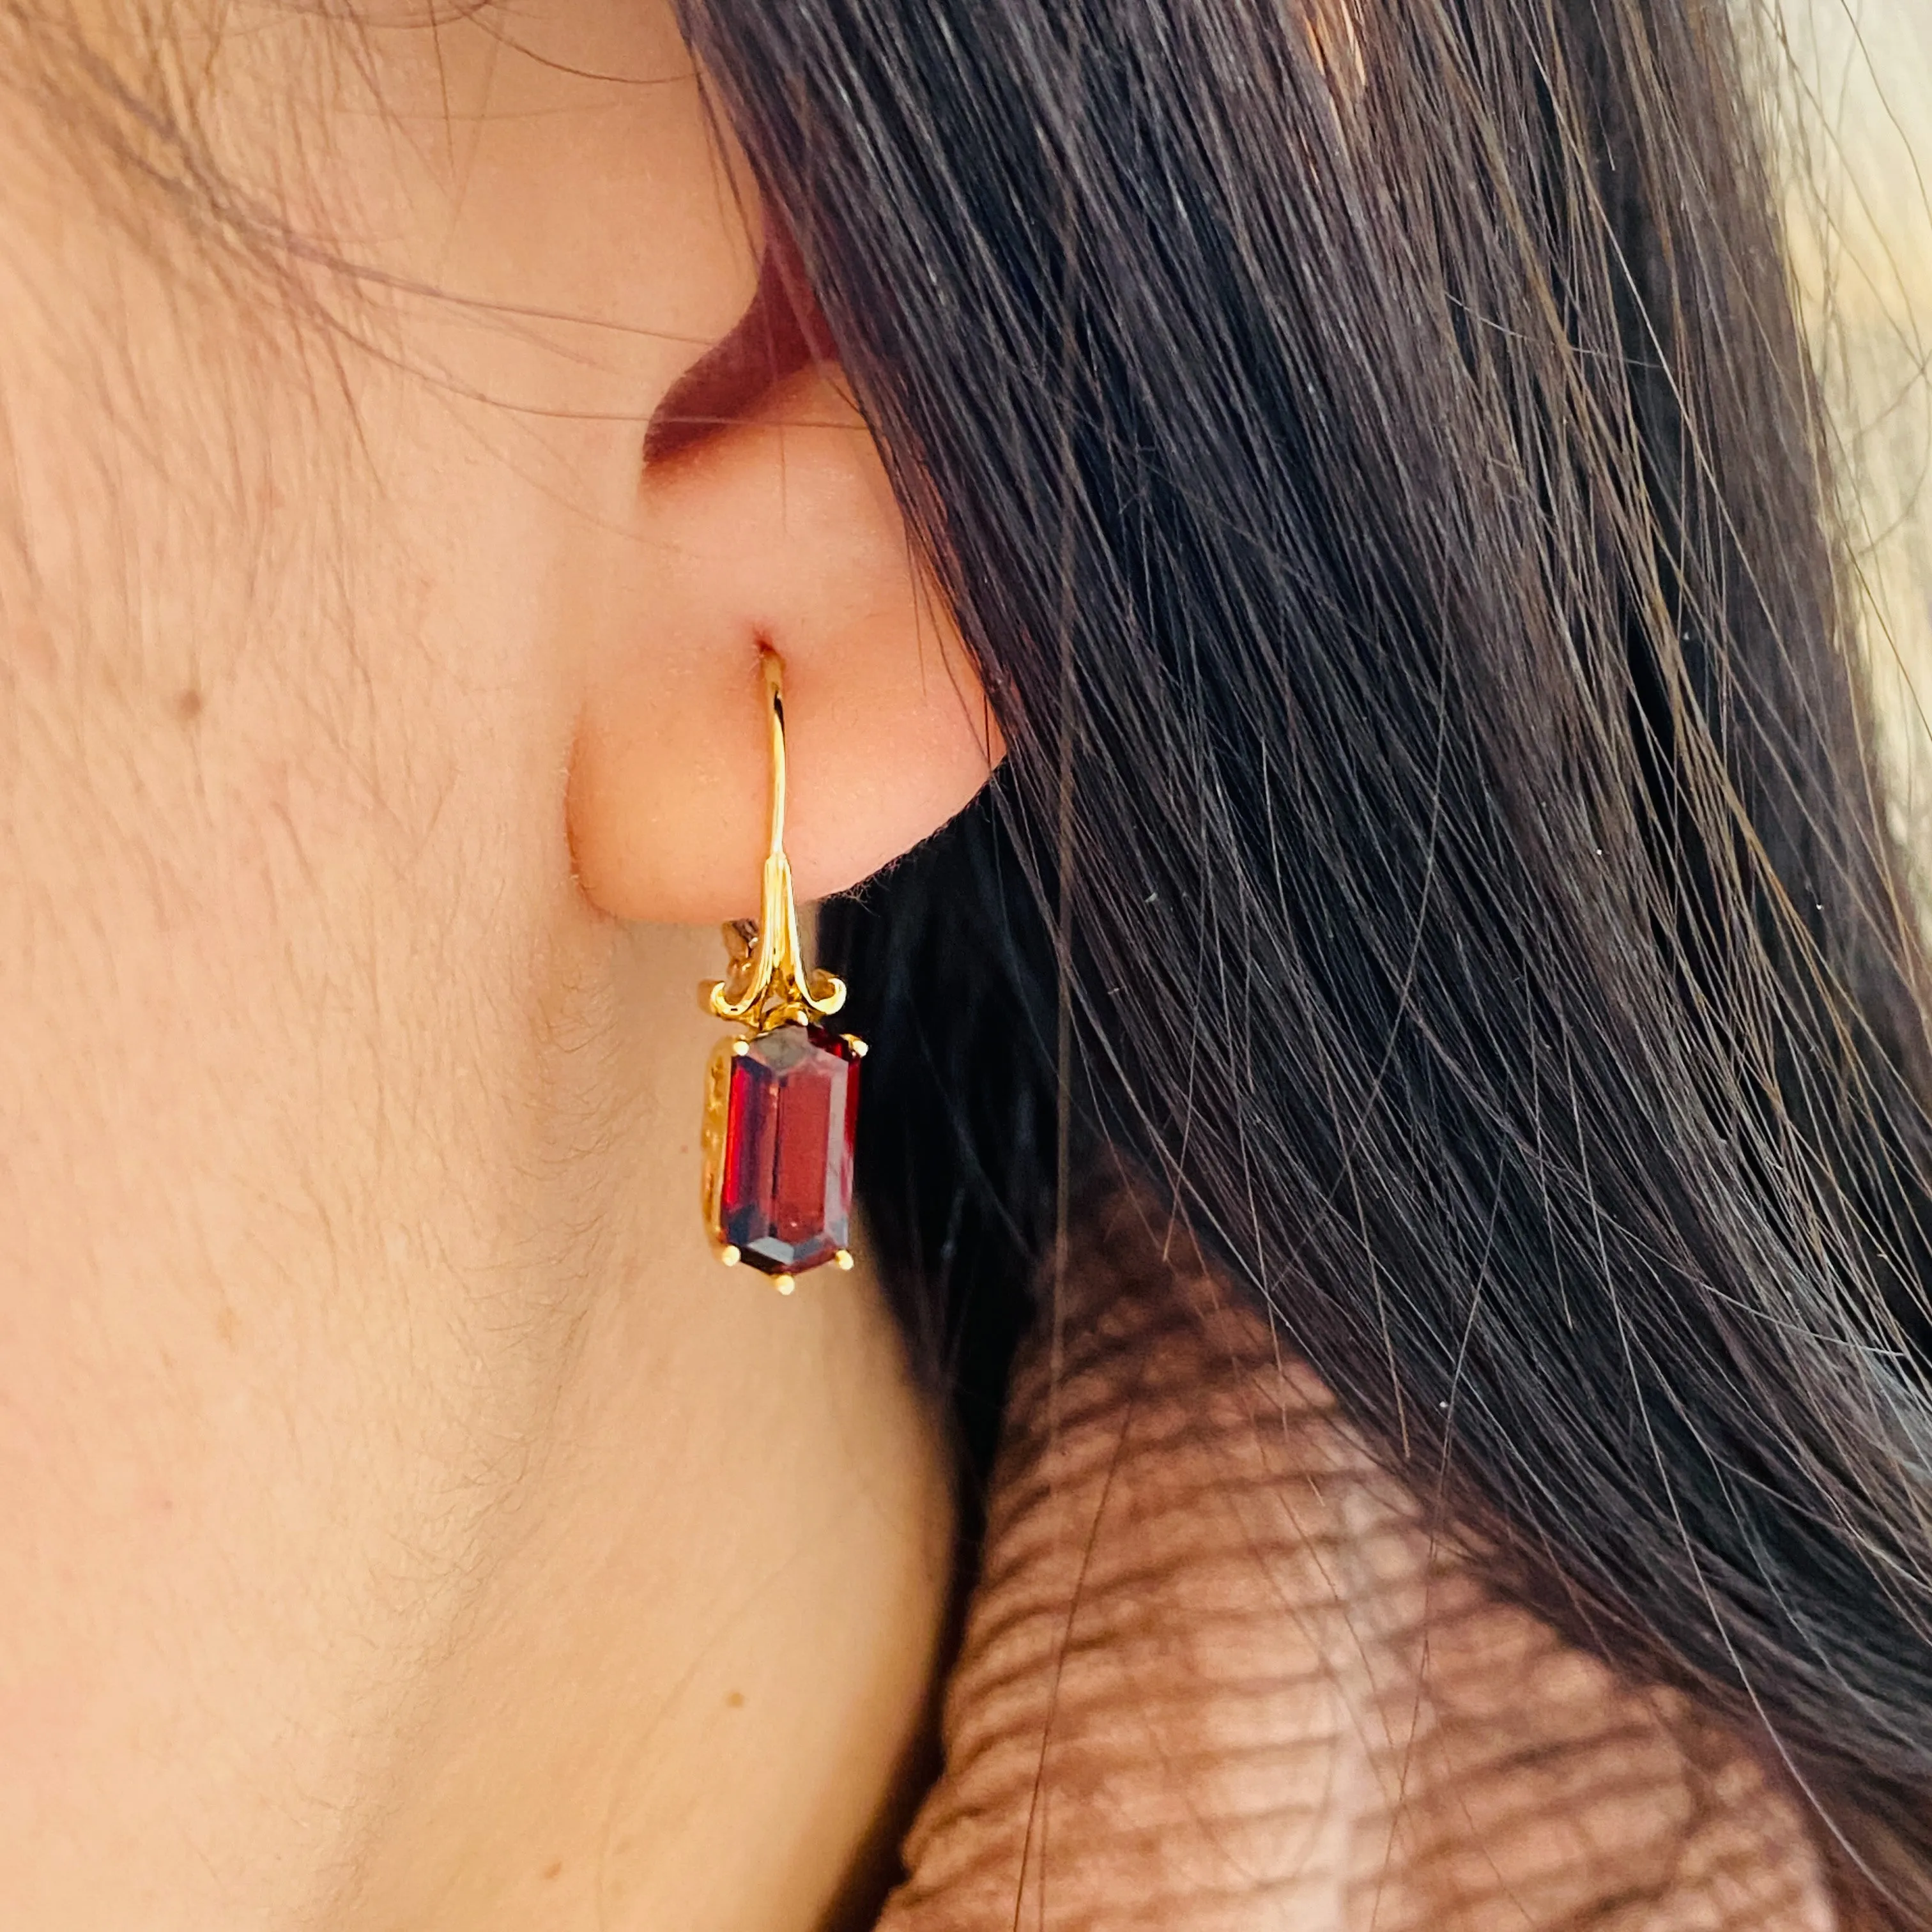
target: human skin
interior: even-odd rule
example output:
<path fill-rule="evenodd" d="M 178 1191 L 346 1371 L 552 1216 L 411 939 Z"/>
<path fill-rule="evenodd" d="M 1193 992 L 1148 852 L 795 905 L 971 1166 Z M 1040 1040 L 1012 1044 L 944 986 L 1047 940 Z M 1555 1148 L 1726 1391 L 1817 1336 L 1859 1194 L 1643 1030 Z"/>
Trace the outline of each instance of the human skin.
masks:
<path fill-rule="evenodd" d="M 916 1391 L 871 1270 L 807 1280 L 789 1300 L 715 1264 L 697 1221 L 696 1106 L 716 1028 L 691 995 L 723 958 L 712 920 L 754 911 L 765 782 L 757 649 L 783 652 L 793 758 L 790 844 L 808 893 L 858 879 L 963 804 L 998 747 L 836 371 L 804 372 L 644 474 L 645 427 L 682 372 L 738 323 L 753 295 L 761 213 L 661 4 L 555 0 L 443 16 L 228 5 L 219 34 L 186 7 L 151 44 L 118 6 L 17 23 L 1 8 L 0 375 L 0 1925 L 152 1932 L 808 1932 L 851 1898 L 916 1782 L 952 1579 L 953 1506 L 940 1423 Z M 914 1834 L 892 1932 L 964 1932 L 1015 1922 L 1202 1932 L 1517 1926 L 1526 1898 L 1576 1923 L 1640 1876 L 1742 1863 L 1760 1890 L 1676 1895 L 1652 1925 L 1821 1926 L 1808 1873 L 1759 1853 L 1802 1837 L 1782 1800 L 1722 1744 L 1693 1763 L 1653 1711 L 1478 1591 L 1334 1423 L 1328 1399 L 1151 1216 L 1137 1244 L 1128 1202 L 1022 1364 L 982 1580 L 947 1704 L 951 1759 Z M 114 101 L 171 102 L 198 153 Z M 1532 1831 L 1555 1792 L 1582 1859 Z"/>
<path fill-rule="evenodd" d="M 614 0 L 440 20 L 374 12 L 356 26 L 276 5 L 177 9 L 152 45 L 128 8 L 4 27 L 0 176 L 0 1922 L 53 1928 L 658 1927 L 748 1932 L 817 1924 L 897 1804 L 926 1715 L 953 1554 L 947 1459 L 868 1269 L 813 1280 L 788 1301 L 712 1258 L 695 1209 L 702 1066 L 719 1030 L 693 996 L 724 958 L 714 920 L 754 911 L 766 779 L 756 652 L 780 648 L 790 677 L 794 853 L 808 894 L 847 884 L 957 809 L 987 769 L 965 666 L 916 577 L 871 442 L 828 378 L 808 376 L 641 478 L 644 428 L 676 376 L 740 318 L 756 278 L 758 210 L 662 5 Z M 171 102 L 212 165 L 178 190 L 185 152 L 113 100 Z M 212 219 L 226 196 L 288 232 Z"/>

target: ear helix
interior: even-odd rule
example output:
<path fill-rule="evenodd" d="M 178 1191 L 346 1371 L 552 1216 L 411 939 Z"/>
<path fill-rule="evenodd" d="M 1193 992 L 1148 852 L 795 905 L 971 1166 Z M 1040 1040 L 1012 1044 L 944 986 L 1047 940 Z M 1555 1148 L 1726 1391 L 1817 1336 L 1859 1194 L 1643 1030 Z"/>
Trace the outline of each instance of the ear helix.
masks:
<path fill-rule="evenodd" d="M 720 426 L 743 417 L 779 384 L 812 363 L 836 363 L 837 350 L 810 287 L 790 232 L 774 216 L 768 216 L 758 282 L 753 296 L 735 326 L 676 381 L 660 402 L 646 429 L 642 457 L 646 469 L 664 463 Z"/>

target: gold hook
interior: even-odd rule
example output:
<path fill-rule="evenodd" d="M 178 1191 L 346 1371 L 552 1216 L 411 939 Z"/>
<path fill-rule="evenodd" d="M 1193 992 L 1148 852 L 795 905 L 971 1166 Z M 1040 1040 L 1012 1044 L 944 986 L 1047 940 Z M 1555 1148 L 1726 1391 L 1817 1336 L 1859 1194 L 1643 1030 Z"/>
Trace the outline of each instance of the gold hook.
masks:
<path fill-rule="evenodd" d="M 803 965 L 793 880 L 783 844 L 787 797 L 787 760 L 782 662 L 769 646 L 760 649 L 760 666 L 766 700 L 770 746 L 770 841 L 763 867 L 760 917 L 753 928 L 743 922 L 728 922 L 723 930 L 733 958 L 724 980 L 709 982 L 701 989 L 708 1009 L 716 1017 L 746 1024 L 755 1036 L 786 1024 L 809 1023 L 836 1014 L 844 1001 L 847 988 L 837 976 Z"/>
<path fill-rule="evenodd" d="M 771 776 L 769 812 L 770 828 L 769 856 L 782 856 L 787 796 L 787 763 L 782 664 L 776 652 L 767 648 L 761 650 L 759 661 L 768 704 Z"/>

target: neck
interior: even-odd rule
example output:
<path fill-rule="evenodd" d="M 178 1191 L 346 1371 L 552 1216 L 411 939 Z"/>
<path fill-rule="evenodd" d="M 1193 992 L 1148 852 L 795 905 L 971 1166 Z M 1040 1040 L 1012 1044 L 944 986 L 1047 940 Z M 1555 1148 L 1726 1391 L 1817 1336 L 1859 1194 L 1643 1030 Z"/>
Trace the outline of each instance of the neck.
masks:
<path fill-rule="evenodd" d="M 688 993 L 718 953 L 715 936 L 680 931 L 631 934 L 619 942 L 620 1060 L 633 1098 L 606 1161 L 634 1203 L 608 1256 L 602 1291 L 578 1322 L 554 1404 L 533 1441 L 500 1446 L 502 1483 L 470 1592 L 445 1652 L 427 1671 L 360 1861 L 367 1875 L 346 1925 L 486 1932 L 499 1927 L 806 1928 L 824 1922 L 893 1814 L 919 1744 L 950 1570 L 950 1504 L 935 1429 L 909 1387 L 896 1333 L 868 1268 L 808 1276 L 788 1300 L 750 1271 L 722 1269 L 704 1238 L 697 1204 L 697 1126 L 704 1059 L 719 1030 Z"/>

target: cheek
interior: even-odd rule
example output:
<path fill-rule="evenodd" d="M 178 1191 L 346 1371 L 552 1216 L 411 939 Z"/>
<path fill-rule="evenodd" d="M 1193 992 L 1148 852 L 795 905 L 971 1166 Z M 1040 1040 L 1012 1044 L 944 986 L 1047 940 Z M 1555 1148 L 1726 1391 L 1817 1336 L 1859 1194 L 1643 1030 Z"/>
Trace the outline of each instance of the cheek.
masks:
<path fill-rule="evenodd" d="M 210 589 L 176 658 L 140 632 L 61 621 L 58 662 L 10 712 L 8 809 L 0 832 L 0 1721 L 20 1748 L 0 1754 L 0 1892 L 16 1898 L 58 1862 L 50 1844 L 111 1845 L 136 1870 L 181 1844 L 274 1843 L 291 1817 L 326 1832 L 389 1744 L 387 1691 L 364 1682 L 371 1659 L 410 1654 L 435 1627 L 488 1487 L 478 1460 L 532 1432 L 561 1346 L 534 1314 L 590 1270 L 530 1245 L 529 1229 L 596 1225 L 541 1123 L 580 1073 L 560 1043 L 592 1025 L 574 986 L 594 983 L 597 938 L 570 889 L 558 806 L 563 742 L 512 652 L 487 652 L 450 610 L 402 594 L 370 544 L 350 613 L 289 592 L 303 622 L 246 623 Z M 594 1088 L 561 1109 L 580 1122 L 601 1104 Z M 232 1900 L 271 1881 L 227 1871 Z"/>
<path fill-rule="evenodd" d="M 756 188 L 741 149 L 711 107 L 667 0 L 542 0 L 508 14 L 496 7 L 454 8 L 435 30 L 386 33 L 377 88 L 350 111 L 334 111 L 316 165 L 302 181 L 308 227 L 326 254 L 346 252 L 395 290 L 396 345 L 402 360 L 457 394 L 481 396 L 535 420 L 599 417 L 627 424 L 634 449 L 658 400 L 687 365 L 731 327 L 754 290 L 760 245 Z M 285 141 L 266 130 L 261 166 L 286 172 Z M 323 283 L 323 301 L 339 310 L 343 290 Z"/>

